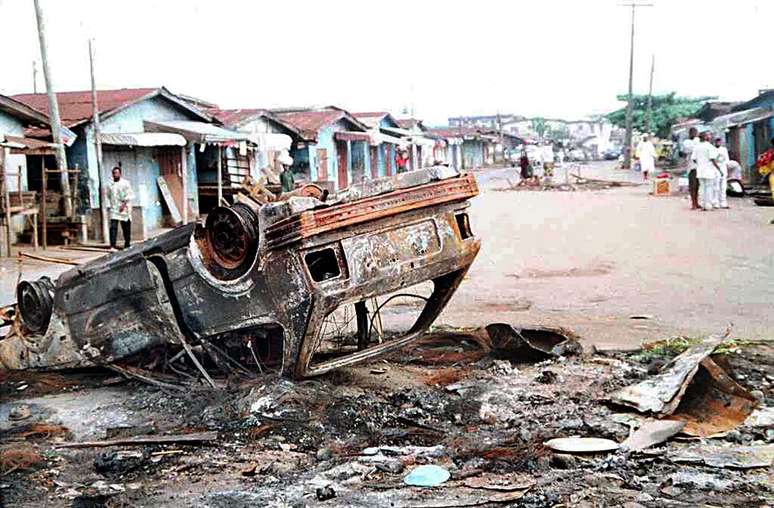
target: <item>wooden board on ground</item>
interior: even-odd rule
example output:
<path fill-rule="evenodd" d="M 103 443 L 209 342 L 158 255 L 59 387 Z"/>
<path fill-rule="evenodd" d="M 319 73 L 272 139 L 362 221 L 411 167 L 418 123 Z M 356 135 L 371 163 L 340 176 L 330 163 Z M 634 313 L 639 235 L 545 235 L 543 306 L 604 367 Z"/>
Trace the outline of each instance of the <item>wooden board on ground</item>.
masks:
<path fill-rule="evenodd" d="M 182 223 L 182 218 L 170 189 L 164 176 L 158 176 L 157 181 L 160 191 L 173 219 L 174 223 L 178 224 Z"/>

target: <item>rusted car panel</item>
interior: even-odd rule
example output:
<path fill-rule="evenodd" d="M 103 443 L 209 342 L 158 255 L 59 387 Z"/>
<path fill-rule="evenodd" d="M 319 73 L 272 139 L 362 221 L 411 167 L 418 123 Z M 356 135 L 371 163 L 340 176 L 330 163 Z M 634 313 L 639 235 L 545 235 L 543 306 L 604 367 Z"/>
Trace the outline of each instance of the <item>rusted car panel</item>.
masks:
<path fill-rule="evenodd" d="M 282 334 L 282 373 L 298 378 L 313 376 L 403 347 L 426 331 L 453 294 L 479 250 L 480 242 L 471 232 L 466 211 L 469 199 L 478 193 L 474 177 L 434 169 L 378 180 L 352 189 L 328 203 L 305 197 L 263 205 L 248 200 L 210 212 L 204 225 L 187 225 L 131 248 L 74 268 L 60 276 L 56 283 L 28 282 L 19 286 L 19 310 L 27 330 L 0 341 L 0 368 L 59 368 L 110 363 L 165 343 L 217 341 L 219 337 L 245 331 Z M 435 287 L 418 319 L 406 334 L 381 344 L 370 345 L 365 300 L 430 280 Z M 315 364 L 313 358 L 320 345 L 322 323 L 328 315 L 343 304 L 354 304 L 358 314 L 359 351 Z"/>

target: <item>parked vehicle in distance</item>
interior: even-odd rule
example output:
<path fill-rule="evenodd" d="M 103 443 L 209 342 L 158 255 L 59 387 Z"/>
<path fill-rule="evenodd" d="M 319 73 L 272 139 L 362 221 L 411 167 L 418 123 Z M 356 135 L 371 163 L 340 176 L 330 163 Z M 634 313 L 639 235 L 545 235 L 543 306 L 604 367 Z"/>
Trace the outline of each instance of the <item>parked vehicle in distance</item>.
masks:
<path fill-rule="evenodd" d="M 622 154 L 622 150 L 619 148 L 612 148 L 608 149 L 603 152 L 603 156 L 604 160 L 618 160 L 619 158 Z"/>

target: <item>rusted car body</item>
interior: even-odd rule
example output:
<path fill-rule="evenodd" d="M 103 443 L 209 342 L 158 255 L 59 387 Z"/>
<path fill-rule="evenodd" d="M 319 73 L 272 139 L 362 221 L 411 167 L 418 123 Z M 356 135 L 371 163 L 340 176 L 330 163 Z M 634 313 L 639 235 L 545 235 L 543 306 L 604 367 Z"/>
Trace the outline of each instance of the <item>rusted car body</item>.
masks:
<path fill-rule="evenodd" d="M 403 347 L 424 333 L 452 296 L 479 250 L 480 242 L 471 232 L 466 211 L 469 199 L 478 194 L 475 179 L 442 166 L 375 180 L 351 188 L 325 203 L 315 198 L 303 197 L 262 205 L 244 198 L 230 207 L 220 207 L 209 214 L 205 224 L 189 224 L 135 246 L 76 267 L 62 274 L 55 282 L 45 279 L 19 284 L 17 298 L 24 332 L 0 340 L 0 369 L 46 369 L 109 364 L 165 343 L 211 341 L 233 333 L 281 334 L 282 374 L 298 378 L 314 376 Z M 362 302 L 426 281 L 433 281 L 433 291 L 413 326 L 404 334 L 383 343 L 371 344 L 368 315 Z M 358 349 L 344 356 L 317 362 L 312 359 L 320 344 L 323 319 L 343 304 L 354 304 L 357 311 Z"/>

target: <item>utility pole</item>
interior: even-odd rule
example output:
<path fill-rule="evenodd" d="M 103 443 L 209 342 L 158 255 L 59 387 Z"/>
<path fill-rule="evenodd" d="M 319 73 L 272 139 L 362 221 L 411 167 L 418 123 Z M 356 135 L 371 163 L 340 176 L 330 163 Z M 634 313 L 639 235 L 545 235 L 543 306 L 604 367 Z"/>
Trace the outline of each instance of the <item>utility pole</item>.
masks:
<path fill-rule="evenodd" d="M 648 93 L 646 110 L 645 123 L 645 131 L 649 133 L 650 131 L 651 120 L 652 104 L 652 95 L 653 83 L 655 60 L 655 55 L 652 55 L 651 67 Z"/>
<path fill-rule="evenodd" d="M 37 67 L 36 62 L 34 59 L 32 62 L 32 69 L 33 89 L 33 93 L 37 94 L 38 93 L 37 86 Z"/>
<path fill-rule="evenodd" d="M 105 243 L 109 236 L 109 222 L 107 213 L 107 195 L 102 167 L 102 153 L 101 132 L 94 66 L 94 53 L 93 40 L 89 39 L 88 43 L 89 53 L 92 104 L 93 114 L 94 138 L 98 176 L 102 239 Z"/>
<path fill-rule="evenodd" d="M 650 7 L 654 4 L 645 4 L 632 2 L 632 3 L 619 4 L 618 6 L 631 7 L 631 24 L 630 47 L 629 77 L 628 86 L 628 96 L 626 114 L 626 129 L 624 153 L 624 169 L 630 169 L 632 156 L 631 152 L 633 120 L 633 74 L 634 52 L 635 16 L 636 7 Z"/>
<path fill-rule="evenodd" d="M 39 0 L 34 0 L 34 4 L 37 22 L 41 57 L 42 68 L 48 97 L 50 125 L 53 141 L 56 146 L 56 155 L 57 165 L 60 172 L 61 183 L 64 200 L 64 212 L 67 217 L 73 217 L 73 206 L 70 189 L 69 176 L 64 145 L 62 141 L 61 130 L 61 120 L 56 95 L 53 89 L 53 81 L 48 63 L 47 46 L 45 28 L 45 23 Z"/>

